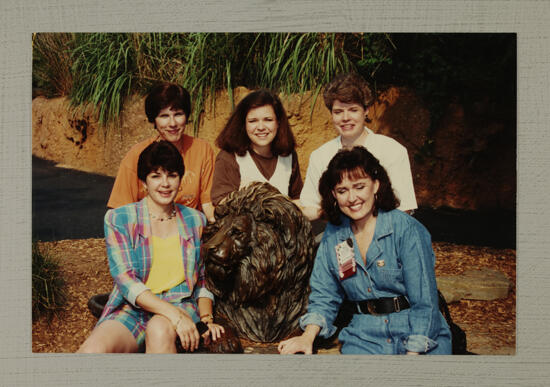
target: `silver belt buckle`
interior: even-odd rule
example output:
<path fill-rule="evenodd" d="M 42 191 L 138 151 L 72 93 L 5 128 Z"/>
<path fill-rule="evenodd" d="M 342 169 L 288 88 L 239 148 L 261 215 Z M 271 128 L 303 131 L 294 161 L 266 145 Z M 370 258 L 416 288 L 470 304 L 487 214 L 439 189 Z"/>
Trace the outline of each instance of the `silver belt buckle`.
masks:
<path fill-rule="evenodd" d="M 394 303 L 395 312 L 400 312 L 399 300 L 398 297 L 394 297 L 393 299 Z"/>

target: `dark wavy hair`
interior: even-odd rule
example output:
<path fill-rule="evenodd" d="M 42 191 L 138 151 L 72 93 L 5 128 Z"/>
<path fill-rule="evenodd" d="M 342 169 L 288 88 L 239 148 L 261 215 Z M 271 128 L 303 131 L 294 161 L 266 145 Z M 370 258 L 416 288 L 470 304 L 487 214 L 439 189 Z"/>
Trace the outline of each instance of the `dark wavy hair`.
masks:
<path fill-rule="evenodd" d="M 138 179 L 145 182 L 148 174 L 160 168 L 168 172 L 177 172 L 180 178 L 185 174 L 185 168 L 183 159 L 177 148 L 171 143 L 165 140 L 153 142 L 142 151 L 139 156 L 137 168 Z"/>
<path fill-rule="evenodd" d="M 216 145 L 220 148 L 230 153 L 235 153 L 242 157 L 251 147 L 251 142 L 246 131 L 246 116 L 251 109 L 269 105 L 273 107 L 278 123 L 278 128 L 277 133 L 271 144 L 271 151 L 274 156 L 280 155 L 287 156 L 292 153 L 295 147 L 295 140 L 292 132 L 290 128 L 286 112 L 278 96 L 274 93 L 265 89 L 260 89 L 250 93 L 244 98 L 238 104 L 228 120 L 225 126 L 216 139 Z"/>
<path fill-rule="evenodd" d="M 191 105 L 190 96 L 187 90 L 181 86 L 170 83 L 160 83 L 153 87 L 150 91 L 145 100 L 145 112 L 149 122 L 153 124 L 160 111 L 166 108 L 181 109 L 185 112 L 186 120 L 189 120 L 191 109 Z"/>
<path fill-rule="evenodd" d="M 385 211 L 393 210 L 399 206 L 399 200 L 394 193 L 389 178 L 385 169 L 380 164 L 377 158 L 374 156 L 362 146 L 356 146 L 350 150 L 342 149 L 331 160 L 326 171 L 322 175 L 319 182 L 319 190 L 322 199 L 321 204 L 324 216 L 333 224 L 337 225 L 341 224 L 341 219 L 342 213 L 334 196 L 333 191 L 336 185 L 342 182 L 346 175 L 353 179 L 367 176 L 373 180 L 379 180 L 379 188 L 375 197 L 373 214 L 377 216 L 379 208 Z"/>
<path fill-rule="evenodd" d="M 361 105 L 366 109 L 371 105 L 374 99 L 370 87 L 363 77 L 355 73 L 345 73 L 337 76 L 328 84 L 326 86 L 323 94 L 324 102 L 329 111 L 332 111 L 332 107 L 335 101 L 338 100 L 343 103 L 356 103 Z"/>

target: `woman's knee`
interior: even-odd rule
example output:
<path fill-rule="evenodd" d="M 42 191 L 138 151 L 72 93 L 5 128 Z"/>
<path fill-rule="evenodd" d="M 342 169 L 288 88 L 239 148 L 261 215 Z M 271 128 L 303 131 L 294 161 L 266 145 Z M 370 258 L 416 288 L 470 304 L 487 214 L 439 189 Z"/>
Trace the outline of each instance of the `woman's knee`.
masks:
<path fill-rule="evenodd" d="M 145 333 L 147 343 L 155 342 L 156 343 L 174 343 L 176 339 L 176 333 L 170 321 L 166 318 L 162 316 L 155 315 L 148 321 Z"/>
<path fill-rule="evenodd" d="M 93 353 L 136 352 L 138 348 L 136 340 L 128 329 L 122 324 L 118 322 L 109 320 L 104 322 L 95 328 L 92 333 L 84 342 L 77 351 L 79 353 Z"/>
<path fill-rule="evenodd" d="M 85 340 L 83 344 L 81 345 L 77 351 L 79 353 L 108 353 L 110 348 L 105 341 L 95 337 L 90 336 L 89 338 Z"/>

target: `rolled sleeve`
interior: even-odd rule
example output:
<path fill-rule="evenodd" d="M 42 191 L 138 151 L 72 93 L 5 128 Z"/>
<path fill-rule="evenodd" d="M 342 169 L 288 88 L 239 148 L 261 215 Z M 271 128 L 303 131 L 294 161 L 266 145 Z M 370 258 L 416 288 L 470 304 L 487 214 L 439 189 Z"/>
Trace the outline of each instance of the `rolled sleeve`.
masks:
<path fill-rule="evenodd" d="M 433 340 L 426 336 L 420 335 L 410 335 L 406 341 L 405 347 L 408 351 L 420 353 L 425 353 L 437 347 L 437 342 Z"/>
<path fill-rule="evenodd" d="M 136 300 L 139 295 L 143 292 L 150 289 L 141 282 L 137 282 L 133 283 L 129 286 L 127 295 L 125 296 L 126 300 L 134 306 L 134 307 L 138 308 L 140 307 L 136 304 Z"/>
<path fill-rule="evenodd" d="M 307 313 L 300 318 L 299 323 L 302 330 L 305 330 L 308 325 L 315 325 L 321 328 L 319 335 L 324 338 L 327 338 L 331 336 L 336 332 L 337 328 L 332 324 L 328 324 L 324 316 L 318 313 Z"/>
<path fill-rule="evenodd" d="M 212 300 L 214 303 L 214 296 L 207 288 L 203 287 L 196 287 L 196 288 L 194 291 L 194 297 L 195 299 L 202 298 L 208 298 Z"/>

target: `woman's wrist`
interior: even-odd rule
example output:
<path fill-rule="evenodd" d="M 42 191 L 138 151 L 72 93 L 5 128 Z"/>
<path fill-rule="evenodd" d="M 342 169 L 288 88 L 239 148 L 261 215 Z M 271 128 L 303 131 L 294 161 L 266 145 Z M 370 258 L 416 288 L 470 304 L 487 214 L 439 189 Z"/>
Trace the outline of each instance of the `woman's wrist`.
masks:
<path fill-rule="evenodd" d="M 207 313 L 205 314 L 200 315 L 200 321 L 207 324 L 215 322 L 212 314 L 211 313 Z"/>
<path fill-rule="evenodd" d="M 172 324 L 175 330 L 178 326 L 185 318 L 190 318 L 190 317 L 187 313 L 187 312 L 174 306 L 172 307 L 168 313 L 164 314 L 164 316 L 168 318 Z"/>
<path fill-rule="evenodd" d="M 177 330 L 178 325 L 179 325 L 184 317 L 185 316 L 181 315 L 175 320 L 176 321 L 172 320 L 172 324 L 175 330 Z"/>
<path fill-rule="evenodd" d="M 315 325 L 308 325 L 302 334 L 302 337 L 313 343 L 316 337 L 320 331 L 320 327 L 319 327 Z"/>

